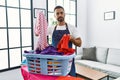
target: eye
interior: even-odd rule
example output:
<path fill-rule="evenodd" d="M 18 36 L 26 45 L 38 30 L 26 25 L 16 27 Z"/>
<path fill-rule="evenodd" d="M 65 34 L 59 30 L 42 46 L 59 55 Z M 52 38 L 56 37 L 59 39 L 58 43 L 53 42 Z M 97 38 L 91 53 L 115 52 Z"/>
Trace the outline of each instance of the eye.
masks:
<path fill-rule="evenodd" d="M 59 13 L 55 13 L 58 15 L 59 15 Z"/>
<path fill-rule="evenodd" d="M 63 12 L 60 13 L 63 14 Z"/>

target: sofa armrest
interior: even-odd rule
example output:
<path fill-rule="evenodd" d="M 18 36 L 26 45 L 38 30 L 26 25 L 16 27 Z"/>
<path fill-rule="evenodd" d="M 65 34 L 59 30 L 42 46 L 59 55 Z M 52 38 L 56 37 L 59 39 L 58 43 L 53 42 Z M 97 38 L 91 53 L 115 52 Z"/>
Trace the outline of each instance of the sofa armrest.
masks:
<path fill-rule="evenodd" d="M 75 60 L 80 60 L 82 57 L 82 55 L 80 54 L 75 56 Z"/>
<path fill-rule="evenodd" d="M 117 78 L 113 80 L 120 80 L 120 77 Z"/>

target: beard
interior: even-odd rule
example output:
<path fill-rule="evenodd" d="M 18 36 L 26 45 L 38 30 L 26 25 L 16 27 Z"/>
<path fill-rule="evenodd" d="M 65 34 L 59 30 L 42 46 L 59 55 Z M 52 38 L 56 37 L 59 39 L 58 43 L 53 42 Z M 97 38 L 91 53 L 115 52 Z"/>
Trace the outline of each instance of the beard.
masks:
<path fill-rule="evenodd" d="M 64 20 L 64 18 L 63 17 L 59 17 L 57 20 L 60 22 L 63 22 Z"/>

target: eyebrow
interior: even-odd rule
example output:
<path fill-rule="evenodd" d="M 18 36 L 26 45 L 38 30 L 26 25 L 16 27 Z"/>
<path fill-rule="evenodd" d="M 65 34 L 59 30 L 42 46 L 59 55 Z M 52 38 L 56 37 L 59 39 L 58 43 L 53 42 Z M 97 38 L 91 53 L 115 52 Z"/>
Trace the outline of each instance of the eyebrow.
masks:
<path fill-rule="evenodd" d="M 65 12 L 58 12 L 56 14 L 62 13 L 61 14 Z"/>

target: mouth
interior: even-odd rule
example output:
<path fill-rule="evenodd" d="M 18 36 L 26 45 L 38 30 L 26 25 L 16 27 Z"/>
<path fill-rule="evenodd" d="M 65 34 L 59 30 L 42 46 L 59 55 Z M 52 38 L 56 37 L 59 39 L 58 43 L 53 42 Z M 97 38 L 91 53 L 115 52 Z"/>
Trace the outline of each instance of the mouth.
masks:
<path fill-rule="evenodd" d="M 59 17 L 58 20 L 59 21 L 61 22 L 65 20 L 64 19 L 63 17 Z"/>
<path fill-rule="evenodd" d="M 63 17 L 59 17 L 58 19 L 63 19 Z"/>

